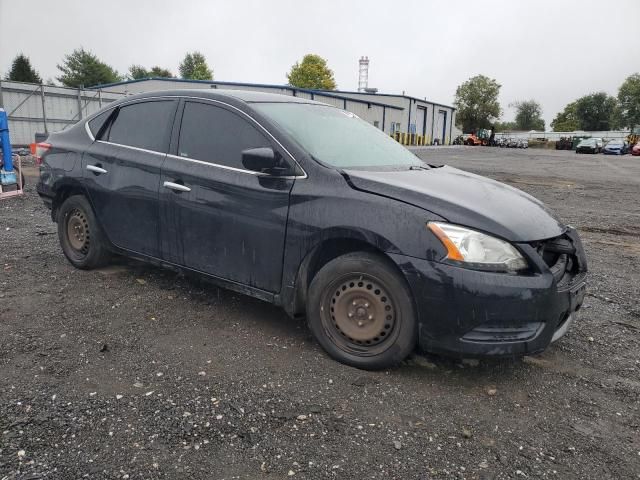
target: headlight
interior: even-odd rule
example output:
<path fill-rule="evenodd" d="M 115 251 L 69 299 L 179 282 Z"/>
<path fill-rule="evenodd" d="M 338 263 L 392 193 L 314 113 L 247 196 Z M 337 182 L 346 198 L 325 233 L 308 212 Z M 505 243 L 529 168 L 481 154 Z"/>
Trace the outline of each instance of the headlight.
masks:
<path fill-rule="evenodd" d="M 516 272 L 527 268 L 528 264 L 516 248 L 509 243 L 499 239 L 468 228 L 447 223 L 430 222 L 426 225 L 437 237 L 447 249 L 447 259 L 453 263 L 475 269 L 502 272 Z"/>

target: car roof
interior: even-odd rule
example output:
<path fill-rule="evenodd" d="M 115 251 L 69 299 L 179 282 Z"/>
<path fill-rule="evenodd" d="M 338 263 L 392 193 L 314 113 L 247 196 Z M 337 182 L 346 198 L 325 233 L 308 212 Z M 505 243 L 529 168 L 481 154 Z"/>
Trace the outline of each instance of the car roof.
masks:
<path fill-rule="evenodd" d="M 213 89 L 175 89 L 146 92 L 126 97 L 126 101 L 130 101 L 139 98 L 149 98 L 167 96 L 183 96 L 203 98 L 208 98 L 218 100 L 234 100 L 249 103 L 301 103 L 323 105 L 328 105 L 321 102 L 297 97 L 290 95 L 285 95 L 272 93 L 232 89 Z"/>

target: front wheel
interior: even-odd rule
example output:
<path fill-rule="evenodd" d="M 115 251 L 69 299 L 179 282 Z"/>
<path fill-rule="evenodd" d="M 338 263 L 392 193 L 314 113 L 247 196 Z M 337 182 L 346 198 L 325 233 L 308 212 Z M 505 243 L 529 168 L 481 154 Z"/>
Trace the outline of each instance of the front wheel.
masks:
<path fill-rule="evenodd" d="M 98 267 L 107 263 L 109 256 L 106 242 L 87 199 L 81 195 L 75 195 L 66 199 L 60 207 L 57 219 L 59 241 L 66 257 L 73 266 L 80 269 L 89 269 Z"/>
<path fill-rule="evenodd" d="M 307 320 L 312 334 L 329 355 L 340 362 L 359 368 L 370 370 L 387 368 L 398 364 L 415 349 L 417 338 L 417 323 L 411 295 L 404 279 L 397 271 L 394 265 L 384 257 L 364 252 L 357 252 L 341 256 L 327 263 L 317 274 L 310 285 L 307 306 Z"/>

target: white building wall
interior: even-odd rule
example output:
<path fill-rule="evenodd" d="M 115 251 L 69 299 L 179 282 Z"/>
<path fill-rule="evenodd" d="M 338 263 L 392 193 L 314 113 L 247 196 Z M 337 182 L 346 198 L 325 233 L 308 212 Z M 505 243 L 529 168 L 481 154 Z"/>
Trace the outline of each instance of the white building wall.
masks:
<path fill-rule="evenodd" d="M 423 126 L 424 118 L 421 114 L 422 110 L 417 107 L 425 108 L 427 112 L 426 125 L 424 132 L 427 138 L 427 142 L 431 143 L 435 137 L 441 140 L 442 132 L 437 132 L 438 111 L 442 110 L 447 112 L 447 117 L 446 122 L 447 128 L 444 142 L 449 143 L 453 138 L 451 128 L 455 123 L 455 108 L 441 105 L 425 100 L 417 99 L 401 95 L 373 94 L 337 91 L 336 94 L 356 99 L 372 101 L 400 107 L 404 109 L 400 120 L 392 120 L 400 123 L 400 131 L 406 133 L 415 133 L 419 135 L 423 134 Z M 453 124 L 450 122 L 453 118 Z"/>
<path fill-rule="evenodd" d="M 315 94 L 314 96 L 314 100 L 334 106 L 339 108 L 344 109 L 344 100 L 342 99 L 329 96 L 325 96 L 320 94 Z M 298 93 L 297 96 L 301 96 Z"/>

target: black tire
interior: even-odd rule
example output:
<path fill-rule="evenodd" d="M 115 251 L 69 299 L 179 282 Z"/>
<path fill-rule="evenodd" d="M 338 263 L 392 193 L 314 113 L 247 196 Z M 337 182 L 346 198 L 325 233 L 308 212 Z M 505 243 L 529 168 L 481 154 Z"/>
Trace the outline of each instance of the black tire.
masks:
<path fill-rule="evenodd" d="M 401 362 L 415 349 L 417 340 L 417 322 L 412 298 L 405 280 L 388 260 L 381 256 L 363 252 L 356 252 L 341 256 L 327 263 L 316 275 L 310 285 L 306 308 L 308 325 L 313 335 L 327 353 L 336 360 L 351 366 L 368 370 L 389 368 Z"/>
<path fill-rule="evenodd" d="M 108 261 L 110 256 L 104 236 L 97 222 L 91 206 L 85 197 L 81 195 L 75 195 L 66 199 L 59 208 L 57 217 L 58 235 L 63 252 L 72 265 L 80 269 L 91 269 L 105 265 Z"/>

